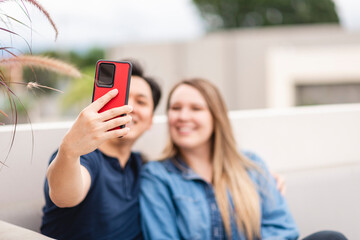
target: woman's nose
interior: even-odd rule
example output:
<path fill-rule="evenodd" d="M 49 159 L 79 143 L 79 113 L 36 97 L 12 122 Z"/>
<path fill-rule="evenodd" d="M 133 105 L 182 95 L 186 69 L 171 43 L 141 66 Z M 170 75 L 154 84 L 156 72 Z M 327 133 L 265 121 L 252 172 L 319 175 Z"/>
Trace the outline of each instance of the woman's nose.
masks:
<path fill-rule="evenodd" d="M 190 113 L 186 108 L 182 108 L 179 113 L 179 118 L 182 120 L 186 120 L 190 117 Z"/>

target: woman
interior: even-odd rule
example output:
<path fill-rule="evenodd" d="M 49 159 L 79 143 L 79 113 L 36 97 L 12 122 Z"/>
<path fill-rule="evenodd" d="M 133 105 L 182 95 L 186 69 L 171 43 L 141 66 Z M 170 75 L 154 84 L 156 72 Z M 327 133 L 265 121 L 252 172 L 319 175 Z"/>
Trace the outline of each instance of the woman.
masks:
<path fill-rule="evenodd" d="M 293 239 L 297 239 L 299 234 L 297 228 L 284 199 L 276 187 L 276 183 L 269 173 L 263 161 L 253 153 L 239 153 L 236 144 L 232 131 L 225 104 L 218 90 L 208 81 L 200 79 L 192 79 L 176 84 L 170 93 L 167 104 L 168 123 L 171 140 L 165 150 L 165 160 L 157 162 L 150 162 L 145 166 L 141 175 L 141 184 L 140 205 L 142 217 L 142 228 L 145 239 Z"/>

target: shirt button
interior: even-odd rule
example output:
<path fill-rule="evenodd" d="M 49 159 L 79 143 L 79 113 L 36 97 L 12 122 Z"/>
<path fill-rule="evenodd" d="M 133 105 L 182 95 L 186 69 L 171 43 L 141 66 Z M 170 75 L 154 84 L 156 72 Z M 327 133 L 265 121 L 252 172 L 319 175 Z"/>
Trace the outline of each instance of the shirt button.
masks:
<path fill-rule="evenodd" d="M 214 230 L 214 236 L 217 237 L 219 236 L 219 232 L 217 227 L 215 227 Z"/>
<path fill-rule="evenodd" d="M 214 212 L 216 210 L 216 206 L 215 203 L 213 203 L 212 202 L 211 207 Z"/>

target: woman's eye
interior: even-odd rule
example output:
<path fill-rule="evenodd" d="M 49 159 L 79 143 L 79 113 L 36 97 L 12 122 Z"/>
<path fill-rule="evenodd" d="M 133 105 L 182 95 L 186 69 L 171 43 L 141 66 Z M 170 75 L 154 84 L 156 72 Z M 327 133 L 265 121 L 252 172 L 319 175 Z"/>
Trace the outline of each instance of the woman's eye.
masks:
<path fill-rule="evenodd" d="M 178 106 L 173 106 L 169 108 L 171 109 L 169 110 L 176 110 L 174 111 L 179 110 L 182 108 Z"/>
<path fill-rule="evenodd" d="M 193 107 L 192 110 L 195 111 L 200 111 L 204 108 L 198 107 Z"/>

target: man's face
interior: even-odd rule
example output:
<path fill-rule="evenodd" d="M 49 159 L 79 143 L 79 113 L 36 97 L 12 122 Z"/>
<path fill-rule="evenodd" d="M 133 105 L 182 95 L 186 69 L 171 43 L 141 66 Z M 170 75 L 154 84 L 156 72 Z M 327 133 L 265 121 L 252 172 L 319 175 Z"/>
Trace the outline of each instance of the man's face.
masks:
<path fill-rule="evenodd" d="M 153 102 L 151 89 L 149 85 L 143 78 L 136 76 L 131 77 L 130 91 L 129 95 L 128 104 L 129 105 L 133 106 L 133 110 L 130 114 L 133 120 L 126 126 L 130 128 L 130 132 L 123 139 L 130 140 L 136 140 L 147 130 L 151 128 L 153 116 L 153 111 L 154 107 Z"/>

